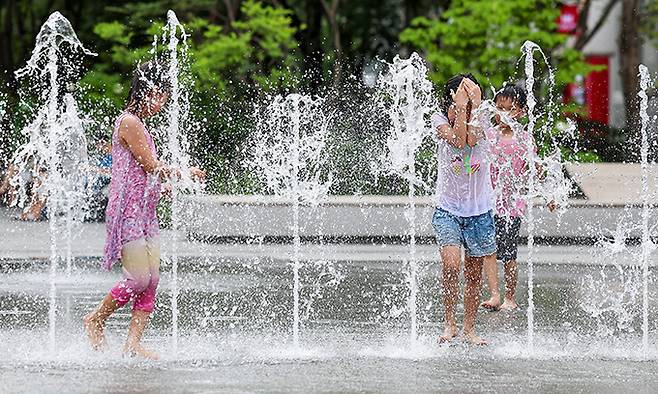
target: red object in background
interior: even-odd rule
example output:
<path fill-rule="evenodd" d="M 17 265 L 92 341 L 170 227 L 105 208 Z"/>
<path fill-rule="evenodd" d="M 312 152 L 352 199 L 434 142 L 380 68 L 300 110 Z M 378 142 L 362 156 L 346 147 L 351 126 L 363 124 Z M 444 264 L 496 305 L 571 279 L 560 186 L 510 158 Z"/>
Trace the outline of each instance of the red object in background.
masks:
<path fill-rule="evenodd" d="M 585 79 L 585 97 L 588 115 L 589 120 L 598 122 L 607 125 L 609 122 L 609 57 L 604 55 L 592 55 L 586 57 L 586 62 L 591 65 L 604 65 L 605 69 L 598 71 L 590 72 Z"/>
<path fill-rule="evenodd" d="M 594 122 L 607 126 L 609 123 L 609 57 L 604 55 L 592 55 L 586 57 L 587 64 L 605 66 L 605 68 L 599 71 L 590 72 L 585 78 L 577 75 L 576 82 L 567 85 L 563 93 L 563 98 L 565 103 L 574 103 L 584 108 L 585 112 L 584 116 L 578 115 L 574 113 L 565 114 L 577 121 L 586 121 L 589 125 L 582 130 L 591 136 L 599 135 L 604 129 L 600 129 L 588 122 Z"/>
<path fill-rule="evenodd" d="M 557 22 L 558 27 L 557 30 L 559 33 L 570 34 L 576 34 L 579 20 L 579 14 L 577 5 L 571 5 L 565 4 L 561 6 L 560 13 L 558 17 Z"/>
<path fill-rule="evenodd" d="M 564 103 L 574 103 L 580 106 L 586 106 L 585 88 L 582 75 L 576 75 L 576 82 L 570 83 L 565 87 L 564 94 Z"/>

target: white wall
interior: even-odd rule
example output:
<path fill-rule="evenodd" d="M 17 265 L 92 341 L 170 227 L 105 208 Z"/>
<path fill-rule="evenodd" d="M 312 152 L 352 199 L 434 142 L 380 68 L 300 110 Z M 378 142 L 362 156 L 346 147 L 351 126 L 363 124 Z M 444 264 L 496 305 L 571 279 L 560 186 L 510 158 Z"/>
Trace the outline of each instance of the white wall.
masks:
<path fill-rule="evenodd" d="M 624 102 L 619 71 L 620 67 L 619 50 L 619 33 L 621 26 L 621 13 L 622 7 L 620 2 L 613 9 L 609 15 L 605 23 L 583 50 L 586 55 L 610 55 L 610 90 L 609 94 L 610 102 L 610 125 L 616 127 L 623 127 L 625 123 Z M 653 43 L 646 42 L 643 48 L 643 62 L 655 76 L 658 71 L 658 52 Z M 595 0 L 592 5 L 588 21 L 590 27 L 594 26 L 609 0 Z"/>

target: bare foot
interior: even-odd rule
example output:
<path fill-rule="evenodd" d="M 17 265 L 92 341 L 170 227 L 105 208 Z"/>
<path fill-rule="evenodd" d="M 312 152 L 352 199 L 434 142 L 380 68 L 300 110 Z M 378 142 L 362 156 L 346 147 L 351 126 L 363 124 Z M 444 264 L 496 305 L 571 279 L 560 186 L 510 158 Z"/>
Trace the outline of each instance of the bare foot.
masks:
<path fill-rule="evenodd" d="M 452 325 L 447 325 L 443 333 L 439 338 L 439 343 L 445 343 L 450 341 L 455 337 L 458 335 L 458 331 L 457 327 Z"/>
<path fill-rule="evenodd" d="M 472 345 L 477 346 L 484 346 L 488 345 L 487 341 L 486 341 L 477 335 L 473 332 L 463 332 L 462 337 L 463 341 Z"/>
<path fill-rule="evenodd" d="M 503 303 L 500 307 L 500 309 L 507 311 L 512 311 L 518 308 L 518 306 L 515 300 L 514 299 L 510 299 L 506 298 L 505 299 Z"/>
<path fill-rule="evenodd" d="M 133 357 L 137 357 L 141 358 L 155 361 L 159 360 L 159 355 L 152 351 L 145 349 L 140 343 L 129 348 L 124 347 L 124 354 Z"/>
<path fill-rule="evenodd" d="M 19 219 L 23 221 L 30 221 L 35 222 L 39 220 L 29 212 L 24 212 L 20 214 Z"/>
<path fill-rule="evenodd" d="M 95 311 L 93 311 L 84 316 L 83 321 L 86 332 L 92 346 L 92 350 L 102 350 L 105 344 L 104 327 L 104 323 L 98 320 L 95 315 Z"/>
<path fill-rule="evenodd" d="M 501 305 L 500 296 L 492 296 L 489 300 L 485 301 L 480 306 L 491 311 L 495 311 L 499 310 Z"/>

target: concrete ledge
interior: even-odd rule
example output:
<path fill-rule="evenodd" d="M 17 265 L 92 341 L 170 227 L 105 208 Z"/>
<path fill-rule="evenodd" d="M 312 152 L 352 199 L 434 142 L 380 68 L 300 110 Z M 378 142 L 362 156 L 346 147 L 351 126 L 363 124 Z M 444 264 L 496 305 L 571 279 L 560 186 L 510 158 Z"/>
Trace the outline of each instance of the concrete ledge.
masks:
<path fill-rule="evenodd" d="M 535 201 L 536 232 L 537 242 L 548 244 L 591 244 L 602 236 L 611 237 L 620 225 L 630 228 L 628 235 L 633 241 L 640 236 L 640 230 L 637 226 L 640 220 L 643 197 L 641 193 L 641 168 L 639 164 L 610 163 L 567 164 L 566 169 L 570 176 L 579 186 L 585 195 L 585 199 L 570 199 L 566 212 L 559 214 L 550 213 L 544 208 L 544 201 Z M 262 242 L 289 242 L 292 235 L 290 202 L 274 196 L 252 195 L 248 196 L 230 195 L 198 195 L 186 197 L 183 206 L 183 230 L 196 239 L 212 242 L 233 242 L 249 239 L 257 239 Z M 408 198 L 404 196 L 386 196 L 359 195 L 355 196 L 330 196 L 325 203 L 317 207 L 300 207 L 300 232 L 302 239 L 311 242 L 364 243 L 403 243 L 408 241 L 409 225 L 405 215 Z M 430 222 L 434 209 L 431 197 L 423 196 L 414 199 L 416 210 L 415 231 L 419 242 L 433 242 L 434 233 Z M 649 170 L 649 194 L 654 197 L 657 190 L 658 165 L 650 165 Z M 526 238 L 527 232 L 524 226 L 521 235 Z"/>
<path fill-rule="evenodd" d="M 183 230 L 194 239 L 212 242 L 234 242 L 247 239 L 256 239 L 260 242 L 288 243 L 292 236 L 292 218 L 290 202 L 270 196 L 240 196 L 198 195 L 186 197 L 183 204 L 182 221 Z M 409 235 L 409 225 L 405 215 L 407 198 L 403 196 L 331 196 L 326 203 L 316 207 L 300 206 L 300 236 L 307 242 L 365 243 L 406 243 Z M 640 229 L 635 225 L 640 222 L 641 210 L 640 206 L 628 206 L 593 204 L 580 200 L 572 200 L 564 214 L 550 213 L 538 202 L 535 210 L 537 242 L 548 244 L 591 244 L 603 236 L 612 237 L 620 223 L 634 228 L 628 233 L 631 238 L 640 237 Z M 434 232 L 430 222 L 435 208 L 430 197 L 415 198 L 416 209 L 415 232 L 420 243 L 433 242 Z M 524 225 L 521 236 L 528 236 Z"/>
<path fill-rule="evenodd" d="M 638 206 L 642 205 L 641 180 L 641 165 L 636 163 L 572 163 L 564 165 L 570 177 L 576 182 L 587 198 L 580 201 L 584 206 Z M 648 188 L 650 196 L 655 197 L 658 190 L 658 186 L 656 182 L 658 174 L 658 165 L 653 164 L 648 166 Z M 572 206 L 579 206 L 574 200 Z"/>

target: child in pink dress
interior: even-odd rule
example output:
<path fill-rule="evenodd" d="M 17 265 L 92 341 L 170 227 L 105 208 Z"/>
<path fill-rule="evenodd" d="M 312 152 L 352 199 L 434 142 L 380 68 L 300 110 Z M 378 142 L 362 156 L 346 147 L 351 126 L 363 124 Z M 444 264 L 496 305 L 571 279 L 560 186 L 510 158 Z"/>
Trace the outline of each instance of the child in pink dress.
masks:
<path fill-rule="evenodd" d="M 492 148 L 491 179 L 496 196 L 494 222 L 495 220 L 497 253 L 484 260 L 484 271 L 492 298 L 482 303 L 482 307 L 492 310 L 513 310 L 517 308 L 515 293 L 517 283 L 518 269 L 517 259 L 519 234 L 522 220 L 526 211 L 526 186 L 528 182 L 527 147 L 527 139 L 532 138 L 531 134 L 524 131 L 517 136 L 513 130 L 500 116 L 496 114 L 496 121 L 500 131 Z M 526 93 L 522 88 L 509 84 L 496 94 L 494 101 L 498 111 L 505 112 L 513 120 L 518 121 L 526 114 Z M 498 281 L 498 271 L 496 260 L 501 261 L 504 267 L 505 287 L 504 301 L 501 303 Z M 543 171 L 536 163 L 539 175 Z M 554 204 L 549 202 L 549 209 L 553 210 Z M 536 154 L 536 148 L 533 139 L 532 144 Z"/>
<path fill-rule="evenodd" d="M 155 306 L 156 291 L 159 280 L 160 250 L 159 241 L 159 227 L 156 210 L 161 194 L 160 178 L 172 175 L 175 171 L 158 160 L 156 148 L 152 137 L 142 120 L 159 112 L 168 100 L 169 84 L 162 66 L 155 62 L 149 62 L 139 67 L 135 73 L 125 110 L 116 120 L 112 138 L 112 164 L 111 181 L 106 216 L 107 236 L 102 267 L 109 271 L 117 261 L 121 261 L 124 278 L 115 285 L 97 308 L 84 317 L 85 329 L 94 349 L 99 349 L 105 344 L 104 327 L 106 319 L 116 310 L 129 302 L 133 302 L 132 317 L 124 353 L 157 360 L 157 355 L 143 348 L 141 338 L 149 317 Z M 191 174 L 196 177 L 206 176 L 201 170 L 192 167 Z"/>

